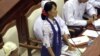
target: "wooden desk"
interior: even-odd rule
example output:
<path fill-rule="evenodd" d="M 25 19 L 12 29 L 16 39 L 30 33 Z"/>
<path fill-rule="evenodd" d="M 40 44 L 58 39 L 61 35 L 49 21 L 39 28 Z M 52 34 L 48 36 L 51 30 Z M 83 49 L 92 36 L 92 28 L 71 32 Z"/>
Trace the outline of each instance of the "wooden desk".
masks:
<path fill-rule="evenodd" d="M 91 46 L 87 47 L 87 48 L 83 54 L 81 55 L 84 56 L 100 56 L 100 36 L 95 39 L 94 40 L 93 44 Z M 93 25 L 92 27 L 91 25 L 89 28 L 88 26 L 88 30 L 90 27 L 90 29 L 94 29 Z"/>
<path fill-rule="evenodd" d="M 86 48 L 85 52 L 82 53 L 82 56 L 100 56 L 100 36 L 96 37 L 98 38 L 93 38 L 91 37 L 89 38 L 94 40 L 94 41 L 92 45 L 90 46 L 87 45 L 87 43 L 81 44 L 76 47 L 81 48 L 87 47 L 87 50 Z M 84 30 L 84 31 L 88 29 L 92 30 L 96 30 L 95 29 L 92 25 L 90 25 L 87 27 L 88 28 Z M 82 32 L 81 34 L 78 36 L 82 36 Z"/>
<path fill-rule="evenodd" d="M 92 45 L 86 49 L 86 50 L 83 54 L 82 56 L 100 56 L 100 35 L 99 37 L 95 39 L 93 45 Z"/>

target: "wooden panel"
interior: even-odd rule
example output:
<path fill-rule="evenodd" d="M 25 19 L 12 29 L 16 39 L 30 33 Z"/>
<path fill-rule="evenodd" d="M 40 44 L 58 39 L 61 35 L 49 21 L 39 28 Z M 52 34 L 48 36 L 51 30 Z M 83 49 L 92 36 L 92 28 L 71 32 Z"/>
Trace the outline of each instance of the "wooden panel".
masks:
<path fill-rule="evenodd" d="M 27 17 L 26 19 L 25 15 L 31 7 L 35 5 L 41 1 L 42 0 L 20 0 L 20 2 L 19 2 L 11 9 L 12 8 L 8 9 L 11 11 L 9 11 L 5 14 L 4 15 L 1 19 L 0 17 L 0 32 L 2 32 L 2 28 L 3 30 L 6 25 L 7 24 L 11 22 L 12 20 L 16 20 L 16 22 L 18 33 L 19 40 L 21 43 L 25 43 L 26 42 L 29 46 L 30 42 L 29 39 L 29 35 L 28 31 L 29 33 L 27 23 Z M 28 56 L 31 56 L 31 52 L 29 48 L 28 51 Z M 1 39 L 0 41 L 2 42 L 2 35 L 1 37 L 0 35 Z M 6 1 L 7 0 L 5 0 L 5 1 Z M 9 1 L 10 0 L 8 0 L 8 1 Z M 34 3 L 34 1 L 35 1 L 35 2 Z"/>
<path fill-rule="evenodd" d="M 19 0 L 0 0 L 0 18 L 6 14 L 9 10 L 15 6 L 15 4 L 17 4 Z"/>

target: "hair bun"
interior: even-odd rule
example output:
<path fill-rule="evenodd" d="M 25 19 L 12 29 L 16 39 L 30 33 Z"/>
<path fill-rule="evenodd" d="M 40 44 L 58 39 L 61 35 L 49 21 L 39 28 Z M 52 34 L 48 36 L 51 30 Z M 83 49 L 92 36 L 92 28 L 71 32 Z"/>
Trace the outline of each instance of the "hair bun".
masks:
<path fill-rule="evenodd" d="M 45 4 L 51 0 L 42 0 L 41 3 L 41 7 L 44 8 Z"/>

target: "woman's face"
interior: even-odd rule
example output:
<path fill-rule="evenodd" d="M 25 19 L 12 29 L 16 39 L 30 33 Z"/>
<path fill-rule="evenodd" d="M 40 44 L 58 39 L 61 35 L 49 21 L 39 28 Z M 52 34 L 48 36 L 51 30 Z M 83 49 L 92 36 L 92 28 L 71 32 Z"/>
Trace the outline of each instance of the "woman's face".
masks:
<path fill-rule="evenodd" d="M 48 10 L 48 15 L 52 17 L 58 16 L 57 15 L 57 6 L 56 8 L 53 4 L 52 6 L 53 6 L 51 10 L 49 12 Z"/>

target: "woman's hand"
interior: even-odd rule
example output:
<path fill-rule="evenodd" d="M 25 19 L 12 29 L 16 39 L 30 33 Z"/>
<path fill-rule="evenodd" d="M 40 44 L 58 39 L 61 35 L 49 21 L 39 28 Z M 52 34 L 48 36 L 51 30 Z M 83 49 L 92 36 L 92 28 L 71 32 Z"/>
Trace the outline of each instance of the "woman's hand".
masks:
<path fill-rule="evenodd" d="M 97 16 L 98 15 L 93 15 L 93 17 L 94 21 L 98 19 Z"/>
<path fill-rule="evenodd" d="M 75 50 L 75 47 L 74 49 L 73 45 L 70 44 L 68 40 L 70 37 L 70 36 L 65 34 L 64 36 L 63 34 L 63 38 L 65 43 L 66 44 L 70 47 L 67 49 L 71 50 Z"/>
<path fill-rule="evenodd" d="M 95 18 L 90 18 L 87 20 L 87 24 L 90 25 L 93 23 L 94 19 Z"/>
<path fill-rule="evenodd" d="M 73 51 L 75 50 L 75 47 L 71 47 L 69 46 L 68 50 Z"/>
<path fill-rule="evenodd" d="M 52 56 L 56 56 L 55 55 L 51 47 L 48 47 L 49 54 Z"/>

